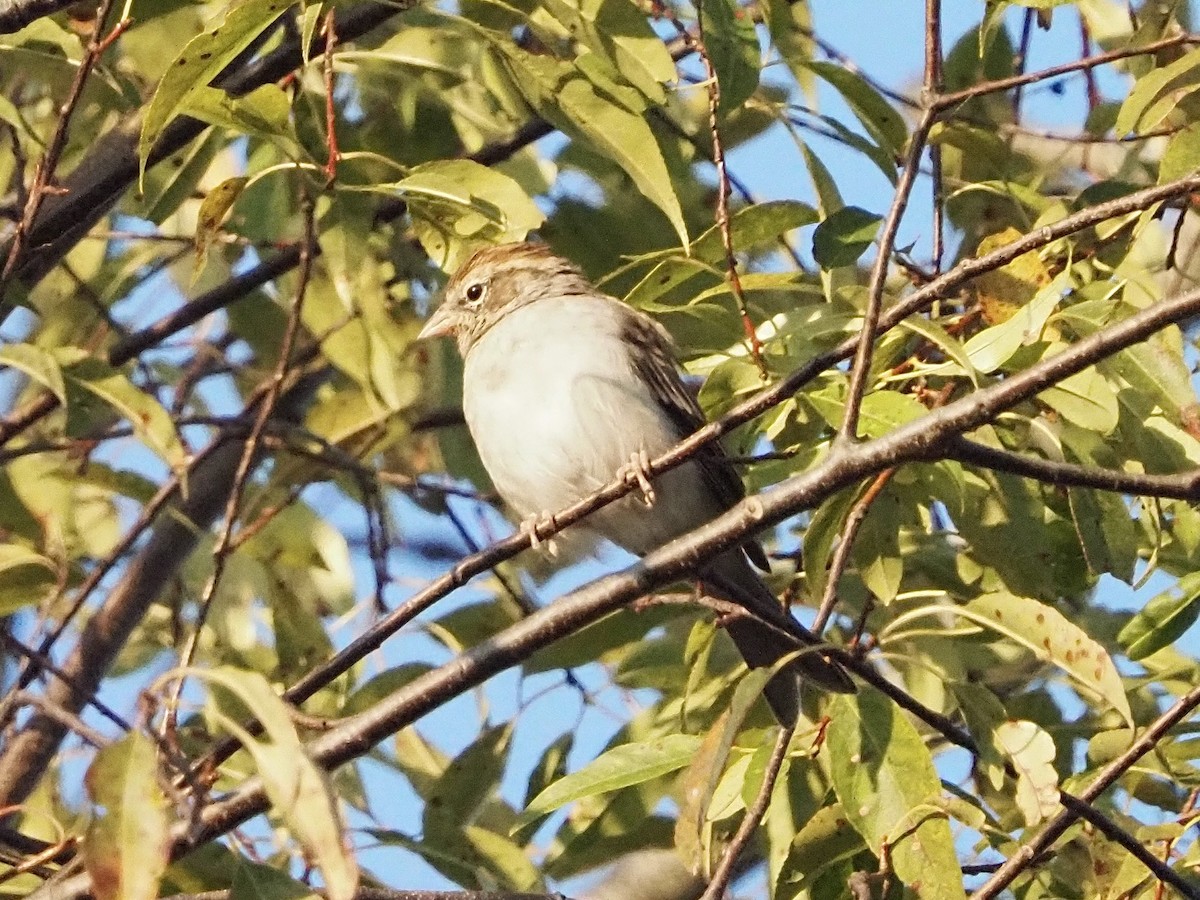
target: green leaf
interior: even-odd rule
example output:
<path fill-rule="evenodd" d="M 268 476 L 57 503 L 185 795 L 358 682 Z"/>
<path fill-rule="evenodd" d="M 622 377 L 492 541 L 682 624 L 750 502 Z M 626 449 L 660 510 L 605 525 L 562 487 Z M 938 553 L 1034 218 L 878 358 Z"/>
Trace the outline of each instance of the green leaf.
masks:
<path fill-rule="evenodd" d="M 1070 376 L 1047 388 L 1039 394 L 1039 399 L 1070 421 L 1098 434 L 1105 435 L 1111 434 L 1117 426 L 1120 413 L 1116 392 L 1103 376 L 1094 369 L 1090 368 Z"/>
<path fill-rule="evenodd" d="M 65 406 L 67 401 L 66 389 L 60 364 L 54 355 L 34 345 L 21 343 L 0 346 L 0 366 L 6 366 L 16 369 L 46 388 Z"/>
<path fill-rule="evenodd" d="M 860 492 L 856 490 L 843 490 L 828 499 L 814 512 L 804 535 L 802 556 L 808 593 L 814 605 L 820 602 L 825 592 L 833 546 L 843 529 L 846 519 Z"/>
<path fill-rule="evenodd" d="M 923 900 L 957 900 L 964 897 L 962 878 L 947 817 L 940 807 L 941 783 L 921 736 L 898 707 L 874 689 L 865 689 L 854 695 L 837 695 L 830 705 L 826 746 L 832 783 L 846 817 L 877 855 L 886 843 L 895 873 Z"/>
<path fill-rule="evenodd" d="M 1123 137 L 1133 131 L 1143 132 L 1154 129 L 1177 101 L 1177 96 L 1167 95 L 1171 105 L 1158 104 L 1158 112 L 1148 115 L 1148 108 L 1177 82 L 1184 82 L 1200 77 L 1200 50 L 1192 50 L 1168 65 L 1152 69 L 1137 80 L 1122 104 L 1116 120 L 1115 131 L 1118 137 Z"/>
<path fill-rule="evenodd" d="M 79 386 L 99 398 L 114 409 L 131 424 L 137 436 L 174 468 L 181 468 L 186 463 L 186 453 L 181 443 L 170 414 L 152 396 L 136 387 L 122 372 L 95 359 L 85 358 L 66 366 L 65 373 L 70 384 Z"/>
<path fill-rule="evenodd" d="M 483 861 L 490 873 L 500 876 L 502 886 L 515 891 L 528 892 L 542 885 L 539 871 L 521 847 L 508 838 L 485 828 L 475 825 L 468 825 L 462 828 L 462 837 L 470 847 L 476 857 Z"/>
<path fill-rule="evenodd" d="M 1190 572 L 1180 578 L 1176 584 L 1152 598 L 1119 632 L 1117 639 L 1131 660 L 1140 660 L 1173 643 L 1191 627 L 1200 615 L 1200 573 Z"/>
<path fill-rule="evenodd" d="M 826 217 L 815 229 L 813 237 L 813 256 L 823 269 L 833 269 L 854 264 L 874 241 L 882 218 L 858 207 L 848 206 L 840 209 Z"/>
<path fill-rule="evenodd" d="M 641 116 L 606 98 L 573 66 L 546 56 L 531 54 L 499 41 L 495 46 L 501 53 L 514 80 L 529 103 L 547 120 L 570 136 L 579 136 L 583 142 L 612 160 L 626 172 L 640 191 L 666 215 L 684 247 L 689 244 L 686 222 L 664 156 L 650 127 Z"/>
<path fill-rule="evenodd" d="M 908 136 L 904 119 L 884 97 L 858 73 L 837 63 L 824 61 L 808 61 L 806 66 L 838 91 L 862 123 L 873 139 L 894 159 L 902 152 Z"/>
<path fill-rule="evenodd" d="M 790 885 L 797 891 L 809 886 L 820 872 L 842 860 L 850 859 L 865 847 L 862 837 L 849 823 L 848 817 L 839 803 L 833 803 L 816 812 L 795 835 L 790 852 L 784 864 L 779 881 Z"/>
<path fill-rule="evenodd" d="M 889 605 L 896 597 L 903 582 L 904 561 L 899 538 L 907 522 L 900 507 L 901 500 L 896 491 L 885 488 L 868 508 L 853 549 L 853 557 L 865 585 L 883 605 Z"/>
<path fill-rule="evenodd" d="M 211 124 L 278 143 L 285 152 L 294 155 L 298 150 L 298 140 L 291 119 L 291 102 L 281 87 L 268 83 L 241 97 L 235 97 L 222 90 L 208 86 L 200 86 L 189 92 L 179 111 Z"/>
<path fill-rule="evenodd" d="M 474 819 L 476 812 L 488 797 L 494 793 L 507 761 L 507 753 L 513 730 L 511 723 L 482 730 L 478 737 L 451 762 L 424 797 L 423 832 L 426 839 L 439 846 L 450 846 L 460 838 L 463 827 Z"/>
<path fill-rule="evenodd" d="M 527 807 L 518 820 L 519 826 L 543 814 L 573 801 L 645 782 L 688 766 L 701 745 L 701 738 L 695 735 L 675 734 L 641 743 L 621 745 L 602 754 L 582 769 L 559 780 L 540 793 Z"/>
<path fill-rule="evenodd" d="M 0 545 L 0 615 L 8 615 L 24 608 L 37 606 L 45 597 L 46 593 L 54 587 L 57 581 L 56 567 L 50 559 L 20 544 L 5 543 Z"/>
<path fill-rule="evenodd" d="M 760 64 L 760 50 L 750 9 L 740 7 L 736 0 L 700 0 L 701 33 L 706 51 L 716 73 L 720 92 L 719 109 L 724 112 L 737 109 L 753 94 L 758 85 Z"/>
<path fill-rule="evenodd" d="M 618 74 L 654 103 L 664 103 L 666 95 L 661 85 L 676 78 L 675 63 L 661 38 L 654 34 L 644 13 L 628 0 L 592 0 L 578 4 L 567 0 L 547 0 L 545 7 L 570 33 L 573 39 L 580 42 L 611 64 L 613 76 Z"/>
<path fill-rule="evenodd" d="M 177 212 L 179 208 L 193 193 L 211 165 L 213 160 L 226 144 L 227 138 L 220 130 L 212 130 L 180 152 L 168 158 L 150 170 L 144 177 L 141 196 L 126 198 L 134 212 L 159 226 Z"/>
<path fill-rule="evenodd" d="M 186 669 L 186 674 L 217 685 L 230 693 L 263 724 L 265 739 L 255 738 L 236 721 L 220 709 L 210 692 L 206 712 L 236 736 L 252 757 L 272 805 L 321 872 L 330 900 L 353 900 L 358 882 L 358 869 L 344 837 L 337 796 L 326 773 L 310 758 L 299 738 L 288 708 L 263 676 L 255 672 L 223 667 L 209 670 Z"/>
<path fill-rule="evenodd" d="M 1192 124 L 1178 132 L 1170 138 L 1159 164 L 1158 183 L 1163 184 L 1184 178 L 1200 170 L 1200 124 Z"/>
<path fill-rule="evenodd" d="M 191 39 L 166 71 L 145 114 L 139 139 L 138 152 L 140 167 L 139 174 L 143 173 L 149 153 L 161 132 L 191 99 L 192 93 L 200 91 L 292 5 L 284 0 L 243 0 L 231 5 L 222 24 Z"/>
<path fill-rule="evenodd" d="M 301 900 L 318 897 L 311 887 L 292 878 L 278 868 L 254 862 L 243 857 L 237 859 L 236 871 L 229 894 L 229 900 Z"/>
<path fill-rule="evenodd" d="M 1058 788 L 1058 776 L 1053 764 L 1056 753 L 1054 742 L 1048 733 L 1033 722 L 1022 720 L 1010 720 L 999 724 L 995 730 L 995 741 L 1012 763 L 1017 775 L 1016 803 L 1029 826 L 1037 825 L 1059 811 Z"/>
<path fill-rule="evenodd" d="M 1108 491 L 1071 487 L 1067 492 L 1073 520 L 1090 570 L 1096 575 L 1109 574 L 1129 584 L 1133 582 L 1137 559 L 1138 533 L 1129 511 L 1120 495 Z"/>
<path fill-rule="evenodd" d="M 735 251 L 742 252 L 768 244 L 793 230 L 819 221 L 819 214 L 810 204 L 793 200 L 777 200 L 758 203 L 739 210 L 730 218 L 730 236 Z M 724 249 L 720 227 L 714 224 L 691 244 L 691 257 L 724 266 Z"/>
<path fill-rule="evenodd" d="M 1104 701 L 1120 714 L 1125 721 L 1132 724 L 1132 713 L 1119 675 L 1107 651 L 1083 630 L 1052 608 L 1033 599 L 1002 593 L 982 595 L 959 610 L 974 621 L 987 626 L 1031 650 L 1039 658 L 1051 662 L 1067 673 L 1087 693 Z"/>
<path fill-rule="evenodd" d="M 88 792 L 97 810 L 83 844 L 84 861 L 98 900 L 152 900 L 159 894 L 159 881 L 168 864 L 171 816 L 167 800 L 158 782 L 157 747 L 149 737 L 139 732 L 132 732 L 117 742 L 106 746 L 97 753 L 85 776 Z"/>

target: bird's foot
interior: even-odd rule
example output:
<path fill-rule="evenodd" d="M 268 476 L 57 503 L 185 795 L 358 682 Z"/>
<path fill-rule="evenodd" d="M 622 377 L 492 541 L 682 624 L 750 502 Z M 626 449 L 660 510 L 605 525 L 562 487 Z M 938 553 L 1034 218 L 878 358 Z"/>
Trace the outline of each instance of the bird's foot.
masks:
<path fill-rule="evenodd" d="M 619 475 L 627 484 L 636 485 L 640 489 L 642 502 L 648 508 L 652 507 L 656 500 L 655 490 L 649 479 L 650 460 L 645 448 L 631 454 L 629 463 L 619 471 Z"/>
<path fill-rule="evenodd" d="M 518 526 L 519 533 L 528 535 L 533 549 L 537 550 L 544 544 L 547 551 L 553 556 L 557 556 L 557 545 L 553 537 L 545 540 L 539 537 L 538 531 L 542 528 L 557 528 L 557 522 L 553 514 L 546 510 L 525 517 Z"/>

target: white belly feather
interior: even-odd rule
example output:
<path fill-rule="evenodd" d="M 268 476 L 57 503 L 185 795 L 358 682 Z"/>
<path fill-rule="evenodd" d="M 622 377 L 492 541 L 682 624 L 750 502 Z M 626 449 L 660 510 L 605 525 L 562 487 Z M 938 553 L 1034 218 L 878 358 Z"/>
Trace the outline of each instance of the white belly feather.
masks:
<path fill-rule="evenodd" d="M 512 312 L 485 334 L 467 355 L 464 380 L 464 413 L 483 462 L 501 496 L 522 517 L 559 510 L 610 482 L 634 454 L 643 450 L 652 458 L 676 443 L 679 437 L 633 369 L 620 330 L 620 320 L 603 307 L 617 301 L 573 296 L 559 300 L 542 300 Z M 693 466 L 686 465 L 655 481 L 659 501 L 648 510 L 636 493 L 587 519 L 588 526 L 629 550 L 641 554 L 672 539 L 720 512 Z"/>

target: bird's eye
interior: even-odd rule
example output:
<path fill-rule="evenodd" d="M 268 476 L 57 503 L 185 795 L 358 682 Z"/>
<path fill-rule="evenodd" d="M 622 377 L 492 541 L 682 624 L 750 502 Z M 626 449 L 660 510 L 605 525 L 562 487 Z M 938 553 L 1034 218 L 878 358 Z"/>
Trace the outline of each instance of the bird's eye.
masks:
<path fill-rule="evenodd" d="M 485 292 L 485 286 L 481 283 L 473 283 L 466 290 L 465 295 L 468 301 L 473 304 L 477 304 L 481 302 Z"/>

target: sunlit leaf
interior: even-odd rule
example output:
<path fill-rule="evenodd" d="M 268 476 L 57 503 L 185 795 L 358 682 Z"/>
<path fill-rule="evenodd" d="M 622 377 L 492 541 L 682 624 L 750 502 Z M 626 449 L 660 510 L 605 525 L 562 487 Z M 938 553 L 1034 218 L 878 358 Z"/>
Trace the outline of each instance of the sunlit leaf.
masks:
<path fill-rule="evenodd" d="M 158 781 L 158 750 L 153 740 L 139 732 L 133 732 L 121 740 L 102 749 L 89 767 L 85 780 L 92 803 L 98 808 L 83 845 L 83 858 L 96 895 L 103 900 L 150 900 L 158 896 L 160 879 L 168 864 L 170 809 L 164 792 Z"/>
<path fill-rule="evenodd" d="M 689 764 L 702 743 L 700 736 L 676 734 L 642 743 L 621 745 L 600 755 L 586 766 L 552 784 L 532 801 L 521 816 L 518 825 L 529 821 L 547 811 L 557 808 L 573 801 L 640 783 L 680 769 Z"/>
<path fill-rule="evenodd" d="M 1010 720 L 1000 724 L 995 731 L 996 742 L 1011 762 L 1017 774 L 1016 802 L 1024 815 L 1027 825 L 1036 825 L 1058 811 L 1058 776 L 1053 764 L 1056 752 L 1054 743 L 1049 734 L 1032 722 Z"/>
<path fill-rule="evenodd" d="M 1070 675 L 1077 685 L 1105 702 L 1120 714 L 1125 721 L 1132 723 L 1132 715 L 1120 676 L 1106 650 L 1079 627 L 1056 610 L 1033 599 L 1007 594 L 994 593 L 981 596 L 964 607 L 973 618 L 1026 647 L 1039 657 L 1053 663 Z"/>
<path fill-rule="evenodd" d="M 827 741 L 830 776 L 845 816 L 877 854 L 886 842 L 897 876 L 921 898 L 963 898 L 962 879 L 948 822 L 937 803 L 941 795 L 941 783 L 924 742 L 902 711 L 883 695 L 868 689 L 853 695 L 838 695 L 830 704 Z"/>

